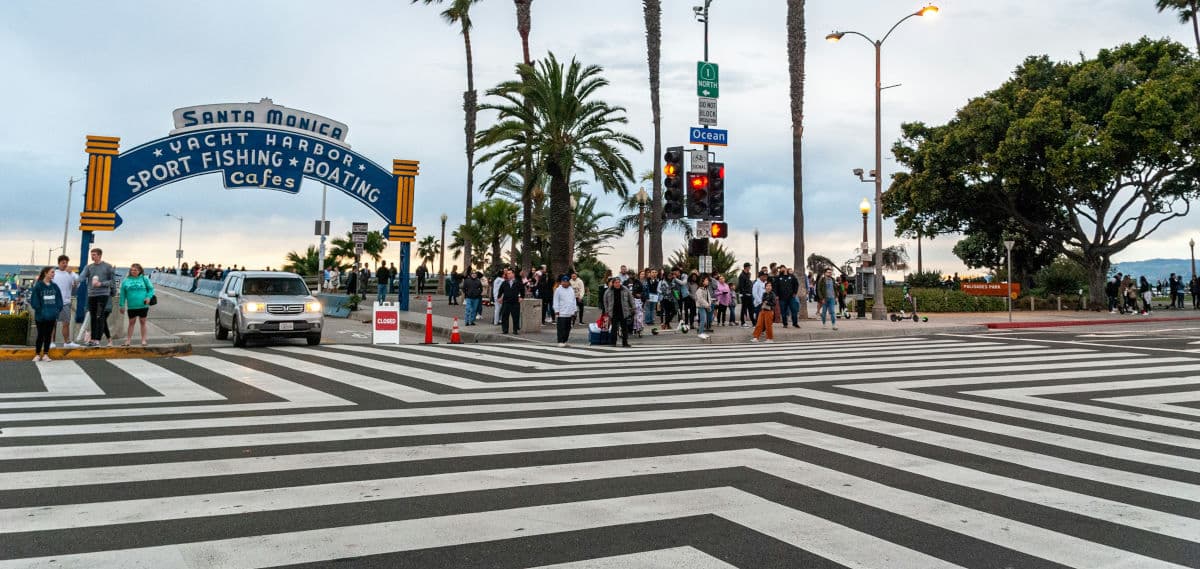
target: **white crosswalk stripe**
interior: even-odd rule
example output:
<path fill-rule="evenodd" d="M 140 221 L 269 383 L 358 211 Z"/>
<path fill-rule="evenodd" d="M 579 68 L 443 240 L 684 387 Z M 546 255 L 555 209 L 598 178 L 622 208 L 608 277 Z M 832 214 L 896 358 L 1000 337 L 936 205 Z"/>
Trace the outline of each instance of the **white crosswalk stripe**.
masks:
<path fill-rule="evenodd" d="M 1193 357 L 1035 343 L 999 335 L 982 338 L 900 338 L 790 344 L 587 349 L 500 345 L 383 348 L 357 345 L 220 349 L 171 362 L 126 360 L 83 366 L 69 362 L 0 364 L 27 378 L 34 372 L 45 389 L 6 393 L 0 403 L 0 542 L 0 567 L 255 567 L 361 561 L 371 566 L 489 566 L 486 560 L 504 558 L 504 565 L 564 569 L 631 567 L 1082 567 L 1129 568 L 1198 566 L 1200 550 L 1200 424 L 1194 417 L 1200 362 Z"/>

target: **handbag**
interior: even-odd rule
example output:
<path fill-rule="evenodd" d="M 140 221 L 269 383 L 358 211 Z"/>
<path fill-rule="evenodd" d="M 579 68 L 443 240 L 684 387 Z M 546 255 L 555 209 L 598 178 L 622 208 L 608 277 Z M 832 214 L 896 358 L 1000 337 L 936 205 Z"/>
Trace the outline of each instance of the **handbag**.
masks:
<path fill-rule="evenodd" d="M 148 306 L 153 306 L 157 305 L 157 299 L 156 294 L 150 297 L 147 303 Z M 148 279 L 147 280 L 147 284 L 149 284 Z"/>

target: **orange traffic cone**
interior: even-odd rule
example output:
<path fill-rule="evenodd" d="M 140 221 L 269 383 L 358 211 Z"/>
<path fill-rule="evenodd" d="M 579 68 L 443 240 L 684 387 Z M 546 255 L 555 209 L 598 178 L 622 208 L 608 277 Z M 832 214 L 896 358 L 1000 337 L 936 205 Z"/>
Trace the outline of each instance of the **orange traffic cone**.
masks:
<path fill-rule="evenodd" d="M 453 321 L 452 329 L 449 341 L 450 344 L 463 344 L 463 342 L 460 335 L 458 321 L 456 316 Z"/>
<path fill-rule="evenodd" d="M 432 303 L 432 297 L 431 295 L 427 297 L 427 308 L 425 328 L 425 338 L 423 343 L 429 345 L 434 344 L 433 337 Z"/>

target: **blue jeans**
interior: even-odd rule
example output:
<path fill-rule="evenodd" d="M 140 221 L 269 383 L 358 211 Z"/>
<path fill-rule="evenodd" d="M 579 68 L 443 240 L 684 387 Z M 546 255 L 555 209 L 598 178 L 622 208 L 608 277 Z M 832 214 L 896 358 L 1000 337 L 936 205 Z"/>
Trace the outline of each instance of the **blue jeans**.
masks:
<path fill-rule="evenodd" d="M 658 302 L 647 301 L 645 305 L 644 314 L 644 324 L 653 325 L 655 321 L 655 314 Z"/>
<path fill-rule="evenodd" d="M 788 325 L 789 313 L 792 319 L 793 325 L 798 325 L 796 321 L 799 306 L 797 298 L 795 296 L 785 299 L 781 299 L 780 304 L 780 313 L 781 321 L 785 327 Z"/>
<path fill-rule="evenodd" d="M 388 287 L 386 283 L 377 285 L 377 299 L 380 304 L 386 301 L 386 296 L 388 291 Z"/>
<path fill-rule="evenodd" d="M 836 317 L 837 311 L 836 298 L 831 297 L 823 300 L 821 303 L 819 310 L 822 324 L 825 323 L 826 314 L 827 312 L 832 325 L 836 326 Z"/>
<path fill-rule="evenodd" d="M 699 325 L 698 329 L 698 333 L 704 333 L 711 330 L 712 312 L 712 308 L 698 308 L 698 321 Z"/>
<path fill-rule="evenodd" d="M 479 312 L 481 299 L 477 298 L 466 298 L 464 301 L 465 323 L 473 325 Z"/>

